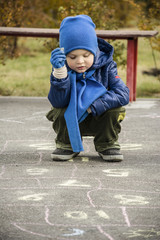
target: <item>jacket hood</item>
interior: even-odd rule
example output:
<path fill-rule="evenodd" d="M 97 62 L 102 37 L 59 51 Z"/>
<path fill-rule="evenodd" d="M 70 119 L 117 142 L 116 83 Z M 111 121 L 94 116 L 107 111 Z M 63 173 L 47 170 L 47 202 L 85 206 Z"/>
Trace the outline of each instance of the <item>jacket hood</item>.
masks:
<path fill-rule="evenodd" d="M 100 68 L 105 65 L 109 62 L 113 60 L 113 54 L 114 50 L 113 46 L 112 46 L 107 42 L 104 40 L 100 38 L 98 38 L 98 48 L 97 52 L 92 69 L 95 69 Z"/>

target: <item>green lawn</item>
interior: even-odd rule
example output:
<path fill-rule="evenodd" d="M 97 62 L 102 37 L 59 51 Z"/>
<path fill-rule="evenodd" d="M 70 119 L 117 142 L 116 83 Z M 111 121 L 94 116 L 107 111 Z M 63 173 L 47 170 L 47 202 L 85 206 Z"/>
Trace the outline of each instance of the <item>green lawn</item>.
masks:
<path fill-rule="evenodd" d="M 48 94 L 50 82 L 49 81 L 51 69 L 50 58 L 50 51 L 47 52 L 43 44 L 44 39 L 26 38 L 19 38 L 19 43 L 22 49 L 23 49 L 22 54 L 19 58 L 12 60 L 6 60 L 6 66 L 0 65 L 0 95 L 9 96 L 7 95 L 18 96 L 47 96 Z M 137 97 L 160 97 L 160 80 L 156 77 L 142 74 L 142 71 L 149 71 L 150 69 L 155 67 L 152 55 L 152 51 L 149 43 L 150 42 L 143 38 L 140 38 L 138 45 L 138 57 L 137 80 Z M 119 74 L 126 83 L 126 69 L 118 68 Z M 160 66 L 160 53 L 155 52 L 157 66 Z M 126 57 L 126 50 L 124 53 Z"/>

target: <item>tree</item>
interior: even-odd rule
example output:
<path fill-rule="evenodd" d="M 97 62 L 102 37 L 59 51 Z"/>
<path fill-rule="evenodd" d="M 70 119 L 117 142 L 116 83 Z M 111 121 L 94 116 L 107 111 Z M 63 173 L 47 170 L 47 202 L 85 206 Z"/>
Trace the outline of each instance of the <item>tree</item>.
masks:
<path fill-rule="evenodd" d="M 0 26 L 9 27 L 52 27 L 53 23 L 52 18 L 47 15 L 44 11 L 44 7 L 45 5 L 43 1 L 39 0 L 33 0 L 35 1 L 29 0 L 7 0 L 9 1 L 4 0 L 0 0 Z M 4 36 L 0 37 L 0 43 L 1 47 L 0 52 L 0 59 L 3 64 L 7 58 L 12 58 L 18 56 L 19 53 L 17 49 L 17 38 L 15 37 L 9 37 Z"/>
<path fill-rule="evenodd" d="M 137 26 L 138 24 L 139 29 L 144 30 L 158 30 L 157 28 L 159 27 L 160 23 L 160 1 L 154 0 L 129 0 L 130 4 L 134 7 L 137 13 L 138 21 Z M 159 73 L 158 69 L 154 52 L 154 50 L 156 50 L 160 52 L 160 34 L 153 38 L 149 38 L 149 40 L 152 50 L 152 54 L 155 66 L 155 69 L 150 70 L 153 71 L 155 75 L 159 75 Z"/>

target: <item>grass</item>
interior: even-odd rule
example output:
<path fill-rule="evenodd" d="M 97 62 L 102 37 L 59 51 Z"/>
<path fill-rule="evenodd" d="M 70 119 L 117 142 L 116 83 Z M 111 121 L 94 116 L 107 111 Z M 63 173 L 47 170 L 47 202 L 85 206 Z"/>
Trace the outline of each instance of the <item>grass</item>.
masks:
<path fill-rule="evenodd" d="M 19 44 L 22 51 L 22 55 L 20 57 L 13 60 L 7 60 L 5 65 L 0 65 L 0 95 L 7 96 L 47 96 L 48 94 L 50 82 L 49 84 L 49 80 L 51 71 L 50 56 L 50 51 L 47 52 L 43 44 L 44 40 L 40 39 L 30 38 L 19 38 Z M 152 68 L 155 68 L 153 59 L 152 54 L 152 50 L 150 46 L 149 41 L 140 37 L 138 45 L 138 56 L 137 79 L 137 97 L 160 97 L 160 80 L 156 77 L 142 74 L 143 71 L 148 71 Z M 118 71 L 122 79 L 126 82 L 126 69 L 121 69 L 119 66 Z M 160 66 L 160 53 L 155 52 L 157 66 Z M 126 57 L 126 50 L 124 53 Z"/>

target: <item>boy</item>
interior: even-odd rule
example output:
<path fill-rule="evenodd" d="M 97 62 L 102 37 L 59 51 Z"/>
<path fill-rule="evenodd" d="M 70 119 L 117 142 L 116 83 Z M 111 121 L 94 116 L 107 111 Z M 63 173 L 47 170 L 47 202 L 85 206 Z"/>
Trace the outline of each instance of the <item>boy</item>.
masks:
<path fill-rule="evenodd" d="M 60 47 L 52 51 L 50 61 L 53 67 L 53 71 L 50 78 L 50 89 L 48 97 L 53 107 L 47 115 L 48 120 L 53 121 L 53 128 L 57 135 L 56 140 L 56 149 L 51 155 L 52 160 L 68 160 L 78 155 L 83 149 L 81 137 L 87 135 L 94 136 L 94 141 L 95 149 L 104 160 L 109 161 L 123 161 L 123 156 L 120 151 L 120 146 L 118 142 L 118 135 L 121 130 L 120 122 L 122 121 L 125 115 L 125 109 L 121 107 L 129 103 L 129 90 L 117 74 L 117 68 L 116 64 L 113 60 L 113 47 L 103 39 L 96 38 L 95 25 L 90 17 L 86 15 L 78 15 L 74 17 L 68 17 L 63 20 L 60 27 Z"/>

